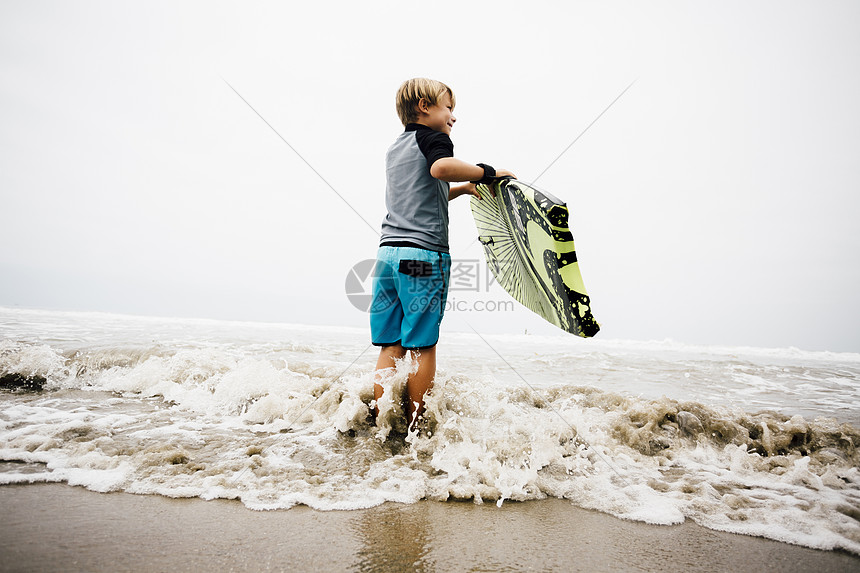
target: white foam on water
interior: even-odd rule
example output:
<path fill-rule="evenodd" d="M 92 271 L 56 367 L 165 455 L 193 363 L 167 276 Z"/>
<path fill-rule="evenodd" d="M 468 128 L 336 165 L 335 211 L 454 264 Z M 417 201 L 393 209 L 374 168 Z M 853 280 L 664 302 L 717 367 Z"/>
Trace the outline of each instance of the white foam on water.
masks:
<path fill-rule="evenodd" d="M 355 333 L 262 327 L 259 334 L 246 324 L 241 337 L 201 335 L 212 323 L 154 322 L 129 334 L 118 317 L 109 343 L 91 343 L 83 326 L 57 326 L 63 316 L 41 315 L 60 334 L 0 339 L 0 375 L 44 379 L 44 391 L 0 392 L 0 462 L 0 484 L 62 482 L 104 492 L 114 491 L 182 497 L 239 499 L 251 509 L 288 508 L 301 503 L 322 510 L 365 508 L 389 501 L 412 503 L 422 499 L 502 503 L 556 497 L 626 519 L 669 525 L 692 519 L 703 526 L 825 549 L 840 548 L 860 555 L 860 430 L 836 417 L 857 390 L 857 369 L 852 356 L 810 357 L 795 349 L 754 356 L 670 343 L 558 347 L 559 343 L 498 336 L 490 341 L 514 363 L 516 370 L 480 355 L 473 339 L 469 350 L 442 359 L 421 432 L 408 435 L 398 402 L 413 364 L 405 359 L 385 381 L 377 425 L 371 425 L 375 357 L 371 351 L 352 365 L 367 345 Z M 798 415 L 792 401 L 778 403 L 774 395 L 814 394 L 827 416 Z M 629 393 L 624 385 L 651 386 L 664 392 Z M 751 411 L 750 401 L 762 401 L 768 410 Z M 145 339 L 154 331 L 167 332 L 171 338 Z M 710 382 L 720 385 L 711 395 Z"/>

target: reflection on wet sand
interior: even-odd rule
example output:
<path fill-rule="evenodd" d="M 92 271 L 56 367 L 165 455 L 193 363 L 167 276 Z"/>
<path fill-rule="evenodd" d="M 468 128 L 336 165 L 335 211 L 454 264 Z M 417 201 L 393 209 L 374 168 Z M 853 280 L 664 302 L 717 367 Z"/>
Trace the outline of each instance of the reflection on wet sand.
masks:
<path fill-rule="evenodd" d="M 394 504 L 386 504 L 373 511 L 361 512 L 351 523 L 351 528 L 362 547 L 356 555 L 356 571 L 364 573 L 379 573 L 391 571 L 412 571 L 418 573 L 435 570 L 429 566 L 426 559 L 431 549 L 429 542 L 431 538 L 428 529 L 430 524 L 427 513 L 429 508 L 427 502 L 408 505 Z"/>

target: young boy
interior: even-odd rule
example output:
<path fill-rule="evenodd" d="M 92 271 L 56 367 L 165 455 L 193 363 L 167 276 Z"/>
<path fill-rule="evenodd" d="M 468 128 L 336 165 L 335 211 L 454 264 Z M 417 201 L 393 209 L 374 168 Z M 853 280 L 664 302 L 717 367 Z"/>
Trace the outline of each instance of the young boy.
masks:
<path fill-rule="evenodd" d="M 383 393 L 382 380 L 393 373 L 396 360 L 401 359 L 410 351 L 418 366 L 416 371 L 408 376 L 404 399 L 409 429 L 413 429 L 424 408 L 424 395 L 432 386 L 436 368 L 436 346 L 445 305 L 451 265 L 448 241 L 448 201 L 461 195 L 480 196 L 474 185 L 514 174 L 482 164 L 471 164 L 455 158 L 450 133 L 456 120 L 453 114 L 455 98 L 452 90 L 442 82 L 417 77 L 403 83 L 397 92 L 396 109 L 405 129 L 389 149 L 386 156 L 387 185 L 386 190 L 387 214 L 383 222 L 374 281 L 370 320 L 373 345 L 381 347 L 376 369 L 375 399 L 379 400 Z M 454 187 L 449 186 L 451 182 L 468 182 Z"/>

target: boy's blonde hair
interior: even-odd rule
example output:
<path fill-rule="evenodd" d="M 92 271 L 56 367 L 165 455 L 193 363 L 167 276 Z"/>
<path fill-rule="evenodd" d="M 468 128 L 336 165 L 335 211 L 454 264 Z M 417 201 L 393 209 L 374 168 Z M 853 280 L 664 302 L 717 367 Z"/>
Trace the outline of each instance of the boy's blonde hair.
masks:
<path fill-rule="evenodd" d="M 404 82 L 398 90 L 396 100 L 396 108 L 399 117 L 404 126 L 417 121 L 418 117 L 417 105 L 422 98 L 428 101 L 430 105 L 436 105 L 441 97 L 447 93 L 451 99 L 452 107 L 456 104 L 454 93 L 450 87 L 441 82 L 425 78 L 414 78 Z"/>

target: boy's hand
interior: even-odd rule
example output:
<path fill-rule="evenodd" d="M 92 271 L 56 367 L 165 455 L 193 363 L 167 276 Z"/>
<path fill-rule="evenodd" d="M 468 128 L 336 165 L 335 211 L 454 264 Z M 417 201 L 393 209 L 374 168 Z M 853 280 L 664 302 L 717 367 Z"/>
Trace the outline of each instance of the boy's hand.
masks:
<path fill-rule="evenodd" d="M 465 183 L 450 188 L 448 197 L 449 201 L 457 197 L 464 195 L 471 195 L 481 199 L 480 193 L 477 189 L 476 185 L 471 183 Z"/>
<path fill-rule="evenodd" d="M 477 185 L 472 183 L 467 183 L 463 185 L 465 193 L 476 197 L 481 200 L 481 195 L 477 188 Z"/>
<path fill-rule="evenodd" d="M 516 179 L 516 176 L 511 172 L 507 170 L 501 169 L 496 171 L 496 177 L 499 178 L 506 177 L 510 177 Z M 495 192 L 493 188 L 493 183 L 486 186 L 491 196 L 495 197 Z M 476 191 L 476 195 L 479 199 L 481 198 L 480 193 Z"/>
<path fill-rule="evenodd" d="M 449 200 L 450 200 L 461 195 L 471 195 L 480 199 L 482 199 L 481 193 L 475 183 L 465 183 L 449 189 Z M 496 178 L 507 177 L 517 178 L 512 172 L 505 170 L 496 170 Z M 487 184 L 486 187 L 491 196 L 496 196 L 492 184 Z"/>

